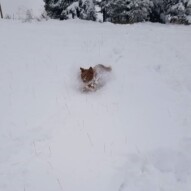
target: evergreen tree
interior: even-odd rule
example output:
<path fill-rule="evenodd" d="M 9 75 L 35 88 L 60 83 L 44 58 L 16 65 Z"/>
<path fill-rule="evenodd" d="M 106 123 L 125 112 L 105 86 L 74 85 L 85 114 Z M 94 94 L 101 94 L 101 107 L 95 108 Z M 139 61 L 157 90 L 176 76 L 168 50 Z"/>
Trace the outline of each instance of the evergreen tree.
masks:
<path fill-rule="evenodd" d="M 191 15 L 191 1 L 189 0 L 153 0 L 154 2 L 154 7 L 153 14 L 151 18 L 151 21 L 157 22 L 168 23 L 187 24 L 189 24 L 188 20 L 188 16 Z"/>
<path fill-rule="evenodd" d="M 95 21 L 96 19 L 96 14 L 95 10 L 94 1 L 92 0 L 44 0 L 45 4 L 45 10 L 46 10 L 48 15 L 52 18 L 60 18 L 61 20 L 70 18 L 74 18 L 76 17 L 87 20 L 91 20 Z"/>
<path fill-rule="evenodd" d="M 106 21 L 110 21 L 116 23 L 131 23 L 138 22 L 147 21 L 150 19 L 150 15 L 152 11 L 153 4 L 151 0 L 113 0 L 107 1 L 109 0 L 104 0 L 102 3 L 103 20 Z"/>
<path fill-rule="evenodd" d="M 87 20 L 91 20 L 95 21 L 96 20 L 96 16 L 95 5 L 93 0 L 79 0 L 80 14 L 80 18 L 83 19 Z"/>
<path fill-rule="evenodd" d="M 24 21 L 25 22 L 31 22 L 33 19 L 33 14 L 32 10 L 28 9 L 27 11 L 26 9 L 26 15 Z"/>

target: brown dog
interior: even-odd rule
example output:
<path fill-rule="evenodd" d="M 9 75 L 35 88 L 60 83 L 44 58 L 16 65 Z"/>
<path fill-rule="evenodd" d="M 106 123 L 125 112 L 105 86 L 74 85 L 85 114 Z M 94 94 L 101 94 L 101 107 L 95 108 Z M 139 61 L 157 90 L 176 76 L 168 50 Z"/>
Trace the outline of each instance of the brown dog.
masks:
<path fill-rule="evenodd" d="M 81 72 L 81 78 L 84 83 L 84 86 L 83 91 L 92 91 L 92 90 L 94 91 L 101 86 L 102 86 L 102 85 L 100 81 L 102 77 L 102 75 L 104 72 L 108 72 L 112 70 L 111 67 L 107 67 L 103 65 L 99 64 L 92 68 L 91 66 L 89 69 L 80 68 Z"/>

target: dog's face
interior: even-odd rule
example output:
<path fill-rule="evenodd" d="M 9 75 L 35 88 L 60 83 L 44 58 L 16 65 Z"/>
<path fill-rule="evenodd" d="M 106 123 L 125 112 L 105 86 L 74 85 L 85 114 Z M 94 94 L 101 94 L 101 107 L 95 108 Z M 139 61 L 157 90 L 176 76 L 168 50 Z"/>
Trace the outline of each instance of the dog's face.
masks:
<path fill-rule="evenodd" d="M 88 69 L 80 68 L 81 72 L 81 78 L 84 83 L 90 82 L 93 78 L 94 74 L 93 68 L 91 67 Z"/>

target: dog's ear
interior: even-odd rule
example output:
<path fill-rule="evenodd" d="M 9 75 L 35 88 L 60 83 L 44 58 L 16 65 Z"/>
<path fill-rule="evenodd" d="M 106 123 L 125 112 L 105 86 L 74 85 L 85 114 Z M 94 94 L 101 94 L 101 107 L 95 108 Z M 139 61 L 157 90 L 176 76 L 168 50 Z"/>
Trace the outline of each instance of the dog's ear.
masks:
<path fill-rule="evenodd" d="M 93 72 L 93 68 L 91 67 L 90 66 L 89 71 Z"/>
<path fill-rule="evenodd" d="M 81 72 L 84 72 L 85 70 L 85 69 L 80 67 Z"/>

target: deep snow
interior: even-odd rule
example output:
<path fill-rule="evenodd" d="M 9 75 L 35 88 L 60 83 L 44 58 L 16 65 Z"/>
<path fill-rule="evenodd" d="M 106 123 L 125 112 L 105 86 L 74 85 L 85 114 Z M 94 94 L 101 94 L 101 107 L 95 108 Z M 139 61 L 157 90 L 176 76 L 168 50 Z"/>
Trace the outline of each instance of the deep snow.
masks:
<path fill-rule="evenodd" d="M 58 191 L 62 190 L 71 191 L 154 191 L 191 191 L 191 185 L 191 96 L 191 46 L 191 26 L 164 25 L 147 23 L 130 25 L 115 25 L 108 23 L 103 24 L 77 20 L 60 22 L 54 21 L 28 23 L 0 20 L 0 152 L 0 191 Z M 103 64 L 112 66 L 112 72 L 105 86 L 97 92 L 87 94 L 80 92 L 79 68 L 93 66 L 97 64 Z"/>

